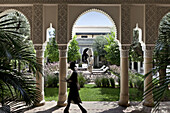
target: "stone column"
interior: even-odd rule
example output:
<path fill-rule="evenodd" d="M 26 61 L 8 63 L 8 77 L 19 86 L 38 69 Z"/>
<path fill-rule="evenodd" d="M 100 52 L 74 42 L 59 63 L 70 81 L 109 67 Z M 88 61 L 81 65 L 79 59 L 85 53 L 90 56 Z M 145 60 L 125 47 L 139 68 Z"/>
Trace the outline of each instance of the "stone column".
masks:
<path fill-rule="evenodd" d="M 141 63 L 142 62 L 138 61 L 138 71 L 137 69 L 138 73 L 140 73 L 141 67 Z"/>
<path fill-rule="evenodd" d="M 67 101 L 67 82 L 66 84 L 65 80 L 67 73 L 67 46 L 59 46 L 59 56 L 60 54 L 59 59 L 59 93 L 57 106 L 66 106 L 67 104 L 66 99 Z"/>
<path fill-rule="evenodd" d="M 144 74 L 146 74 L 151 71 L 153 66 L 152 61 L 152 56 L 153 50 L 151 49 L 145 49 L 144 52 Z M 151 107 L 153 106 L 153 96 L 152 92 L 148 93 L 144 98 L 144 103 L 142 103 L 146 106 Z M 146 91 L 149 86 L 148 85 L 152 80 L 152 73 L 150 74 L 145 78 L 144 83 L 144 91 Z"/>
<path fill-rule="evenodd" d="M 134 61 L 132 61 L 132 68 L 130 69 L 134 70 Z"/>
<path fill-rule="evenodd" d="M 99 67 L 99 56 L 97 56 L 97 67 Z"/>
<path fill-rule="evenodd" d="M 36 106 L 40 106 L 45 104 L 44 95 L 44 77 L 43 76 L 44 72 L 43 68 L 44 70 L 44 56 L 43 58 L 44 54 L 43 56 L 44 50 L 43 45 L 39 44 L 34 44 L 34 49 L 35 47 L 36 53 L 37 63 L 40 64 L 41 64 L 41 71 L 43 72 L 37 71 L 36 78 L 37 88 L 38 86 L 40 93 L 39 91 L 40 94 L 38 100 L 39 100 L 38 103 L 35 103 Z"/>
<path fill-rule="evenodd" d="M 129 90 L 128 75 L 128 61 L 129 49 L 125 48 L 127 49 L 121 49 L 120 52 L 120 61 L 121 59 L 120 64 L 121 71 L 120 74 L 120 99 L 118 103 L 120 106 L 129 106 Z"/>

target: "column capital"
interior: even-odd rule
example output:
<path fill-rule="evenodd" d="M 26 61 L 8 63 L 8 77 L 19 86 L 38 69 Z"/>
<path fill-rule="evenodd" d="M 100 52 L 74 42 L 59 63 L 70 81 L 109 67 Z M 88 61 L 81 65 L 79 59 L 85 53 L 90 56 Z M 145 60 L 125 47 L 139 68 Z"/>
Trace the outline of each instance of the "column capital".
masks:
<path fill-rule="evenodd" d="M 132 44 L 120 44 L 119 46 L 119 50 L 129 50 L 131 45 Z"/>
<path fill-rule="evenodd" d="M 129 50 L 120 50 L 120 57 L 123 58 L 128 58 L 129 56 Z"/>
<path fill-rule="evenodd" d="M 42 44 L 34 44 L 34 48 L 36 51 L 36 57 L 43 57 L 43 53 L 45 49 L 44 45 Z"/>
<path fill-rule="evenodd" d="M 39 51 L 44 49 L 43 44 L 34 44 L 34 48 L 37 52 L 38 49 Z"/>
<path fill-rule="evenodd" d="M 155 47 L 155 45 L 151 44 L 153 45 L 148 45 L 144 44 L 143 43 L 142 48 L 143 51 L 148 50 L 153 50 Z"/>
<path fill-rule="evenodd" d="M 58 49 L 61 50 L 67 50 L 67 44 L 61 44 L 63 45 L 58 44 Z"/>
<path fill-rule="evenodd" d="M 59 45 L 58 47 L 60 56 L 60 58 L 67 58 L 67 45 L 61 45 L 63 46 Z"/>
<path fill-rule="evenodd" d="M 119 47 L 120 53 L 120 57 L 123 58 L 128 58 L 129 56 L 129 52 L 130 46 L 128 45 L 120 45 Z"/>
<path fill-rule="evenodd" d="M 149 46 L 145 45 L 146 46 L 142 46 L 142 50 L 144 51 L 144 57 L 147 58 L 152 58 L 154 47 L 155 49 L 154 45 Z"/>

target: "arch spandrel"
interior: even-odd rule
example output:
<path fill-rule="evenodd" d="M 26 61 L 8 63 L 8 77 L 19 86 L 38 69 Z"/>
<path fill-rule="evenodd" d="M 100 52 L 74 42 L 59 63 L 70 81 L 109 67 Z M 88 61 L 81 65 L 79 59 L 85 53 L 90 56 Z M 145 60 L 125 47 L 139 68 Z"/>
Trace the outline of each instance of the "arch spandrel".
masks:
<path fill-rule="evenodd" d="M 130 31 L 131 33 L 131 29 L 130 14 L 130 5 L 121 5 L 121 36 L 120 43 L 123 44 L 131 44 L 131 34 Z"/>
<path fill-rule="evenodd" d="M 43 27 L 43 20 L 44 22 L 43 13 L 43 5 L 41 4 L 34 4 L 33 7 L 33 24 L 32 22 L 33 26 L 33 29 L 32 27 L 33 33 L 32 37 L 33 35 L 33 43 L 36 44 L 43 44 L 44 43 L 44 39 L 43 34 L 44 34 Z"/>
<path fill-rule="evenodd" d="M 68 37 L 67 39 L 68 33 L 68 25 L 67 27 L 68 23 L 68 16 L 67 18 L 68 12 L 68 8 L 67 4 L 58 4 L 58 27 L 57 31 L 58 29 L 57 33 L 58 31 L 57 42 L 59 44 L 67 44 L 68 42 Z"/>
<path fill-rule="evenodd" d="M 156 28 L 157 23 L 156 19 L 157 21 L 157 9 L 155 5 L 145 5 L 145 29 L 146 27 L 145 32 L 145 38 L 144 43 L 147 44 L 155 44 L 156 38 L 158 36 L 157 33 L 158 32 Z"/>
<path fill-rule="evenodd" d="M 107 6 L 95 6 L 81 5 L 83 6 L 77 5 L 79 6 L 73 5 L 72 7 L 72 5 L 68 7 L 69 15 L 69 26 L 68 37 L 68 41 L 72 39 L 72 30 L 75 23 L 78 18 L 87 13 L 91 11 L 95 11 L 99 12 L 103 14 L 109 18 L 113 24 L 113 27 L 117 28 L 116 29 L 116 34 L 118 41 L 120 38 L 120 7 L 119 5 L 109 6 L 105 5 Z"/>

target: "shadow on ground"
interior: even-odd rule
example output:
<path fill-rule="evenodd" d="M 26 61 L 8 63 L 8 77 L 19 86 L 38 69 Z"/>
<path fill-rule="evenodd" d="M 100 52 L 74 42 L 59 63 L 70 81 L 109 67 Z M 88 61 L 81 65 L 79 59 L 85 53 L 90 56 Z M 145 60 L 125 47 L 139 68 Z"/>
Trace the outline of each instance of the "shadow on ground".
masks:
<path fill-rule="evenodd" d="M 99 113 L 125 113 L 122 111 L 126 109 L 126 107 L 123 107 L 119 106 L 117 107 L 112 109 L 106 110 L 102 112 Z"/>
<path fill-rule="evenodd" d="M 46 110 L 35 112 L 38 113 L 52 113 L 52 112 L 57 110 L 62 107 L 55 106 L 51 108 Z"/>

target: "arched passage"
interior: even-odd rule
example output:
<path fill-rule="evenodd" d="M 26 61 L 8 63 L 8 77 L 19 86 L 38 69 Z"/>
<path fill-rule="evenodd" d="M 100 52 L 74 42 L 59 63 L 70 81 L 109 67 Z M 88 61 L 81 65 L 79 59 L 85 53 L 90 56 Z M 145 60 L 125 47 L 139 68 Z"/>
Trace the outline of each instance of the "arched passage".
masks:
<path fill-rule="evenodd" d="M 101 37 L 104 39 L 105 35 L 110 34 L 113 32 L 115 33 L 115 37 L 117 41 L 117 28 L 114 21 L 113 21 L 112 17 L 107 14 L 107 13 L 100 9 L 91 8 L 83 12 L 76 18 L 72 27 L 72 35 L 70 36 L 74 37 L 74 35 L 77 35 L 77 40 L 79 44 L 80 50 L 80 54 L 83 54 L 83 50 L 86 48 L 93 48 L 94 53 L 96 51 L 93 45 L 95 42 L 96 38 Z M 98 57 L 102 55 L 98 55 L 97 57 L 96 55 L 94 59 L 95 63 L 95 67 L 100 67 L 99 64 L 99 62 L 103 62 L 98 60 L 103 58 L 100 58 Z M 103 47 L 104 49 L 104 46 Z M 102 66 L 102 63 L 101 64 Z"/>
<path fill-rule="evenodd" d="M 90 12 L 95 12 L 100 13 L 107 17 L 110 22 L 112 25 L 109 25 L 113 28 L 112 29 L 115 33 L 115 37 L 117 40 L 117 28 L 115 23 L 111 17 L 112 16 L 110 16 L 105 12 L 99 9 L 97 9 L 91 8 L 93 9 L 89 9 L 86 11 L 80 13 L 82 14 L 78 15 L 78 16 L 74 22 L 74 24 L 72 26 L 72 31 L 70 37 L 71 35 L 70 40 L 75 34 L 74 28 L 75 29 L 74 27 L 76 26 L 76 22 L 84 15 Z M 96 17 L 96 19 L 97 19 L 97 18 Z M 101 23 L 102 23 L 102 22 L 101 21 Z M 93 24 L 93 26 L 94 26 L 94 25 Z M 96 26 L 97 26 L 97 25 L 96 24 Z"/>
<path fill-rule="evenodd" d="M 10 97 L 7 97 L 15 100 L 15 96 L 20 95 L 19 98 L 25 99 L 24 100 L 28 103 L 26 104 L 31 104 L 34 100 L 36 96 L 35 96 L 37 91 L 36 88 L 34 90 L 34 86 L 36 86 L 35 78 L 36 77 L 32 75 L 34 74 L 35 76 L 37 67 L 36 61 L 35 52 L 32 41 L 30 39 L 30 25 L 27 19 L 23 14 L 18 11 L 14 10 L 10 9 L 12 10 L 7 10 L 0 14 L 1 16 L 1 31 L 5 34 L 1 34 L 1 39 L 5 38 L 4 39 L 4 42 L 1 43 L 1 52 L 3 53 L 4 49 L 6 52 L 7 56 L 2 56 L 1 55 L 2 59 L 7 59 L 5 58 L 9 56 L 11 57 L 7 60 L 10 66 L 11 64 L 9 73 L 15 72 L 11 75 L 14 77 L 10 80 L 10 83 L 6 86 L 13 88 L 12 90 L 14 90 L 15 88 L 16 95 L 12 93 L 14 91 L 11 91 L 11 95 L 7 95 Z M 17 78 L 22 78 L 20 79 L 15 79 Z M 35 100 L 38 100 L 39 96 L 38 98 Z M 29 103 L 27 102 L 30 101 Z"/>

